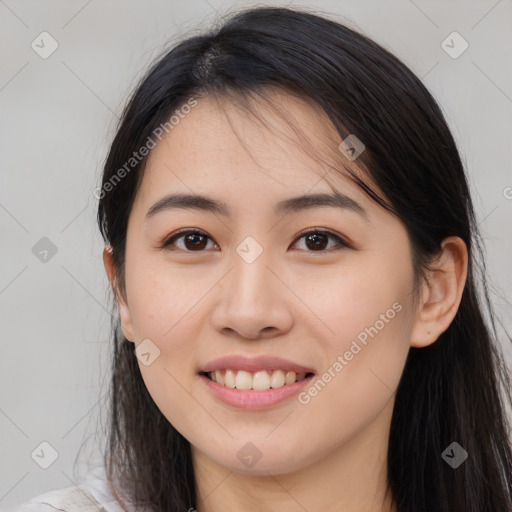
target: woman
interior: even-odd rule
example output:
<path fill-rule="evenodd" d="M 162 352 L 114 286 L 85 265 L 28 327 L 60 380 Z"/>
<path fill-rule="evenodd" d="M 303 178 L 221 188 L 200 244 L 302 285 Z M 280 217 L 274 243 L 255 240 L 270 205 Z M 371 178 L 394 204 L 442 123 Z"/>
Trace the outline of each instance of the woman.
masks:
<path fill-rule="evenodd" d="M 425 511 L 512 511 L 512 453 L 504 402 L 510 399 L 510 379 L 500 354 L 483 272 L 478 265 L 481 245 L 466 176 L 456 146 L 435 99 L 403 63 L 371 40 L 338 23 L 307 12 L 284 8 L 255 8 L 237 14 L 209 34 L 187 38 L 159 60 L 140 83 L 125 110 L 104 167 L 97 220 L 106 243 L 104 261 L 120 316 L 114 324 L 110 430 L 104 465 L 83 487 L 64 490 L 57 505 L 51 493 L 21 509 L 37 511 L 42 501 L 70 510 L 216 511 L 220 510 Z"/>

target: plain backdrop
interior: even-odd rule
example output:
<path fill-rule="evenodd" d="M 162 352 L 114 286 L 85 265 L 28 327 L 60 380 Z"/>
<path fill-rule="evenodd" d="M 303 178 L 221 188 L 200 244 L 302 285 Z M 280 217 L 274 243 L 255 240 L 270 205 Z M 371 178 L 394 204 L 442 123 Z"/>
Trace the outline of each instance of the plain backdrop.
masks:
<path fill-rule="evenodd" d="M 0 86 L 1 176 L 0 199 L 1 249 L 0 279 L 1 337 L 0 379 L 0 507 L 17 503 L 48 490 L 71 486 L 83 476 L 88 463 L 97 457 L 100 438 L 96 425 L 109 375 L 109 294 L 102 262 L 103 244 L 95 223 L 97 201 L 92 192 L 98 185 L 102 165 L 126 97 L 155 56 L 188 33 L 198 32 L 228 12 L 253 5 L 304 5 L 330 14 L 369 36 L 402 59 L 423 81 L 439 102 L 458 143 L 469 174 L 480 225 L 484 236 L 495 307 L 504 328 L 512 332 L 511 300 L 512 209 L 511 134 L 512 120 L 512 4 L 510 0 L 474 1 L 349 0 L 305 2 L 230 2 L 219 0 L 155 1 L 74 0 L 65 2 L 0 0 Z M 460 56 L 449 55 L 441 44 L 450 35 L 456 50 L 469 46 Z M 38 462 L 50 461 L 53 453 L 58 458 L 45 470 Z M 59 47 L 44 59 L 40 52 L 51 50 L 51 43 Z M 509 342 L 505 348 L 509 364 L 512 360 Z M 74 468 L 81 443 L 86 443 Z"/>

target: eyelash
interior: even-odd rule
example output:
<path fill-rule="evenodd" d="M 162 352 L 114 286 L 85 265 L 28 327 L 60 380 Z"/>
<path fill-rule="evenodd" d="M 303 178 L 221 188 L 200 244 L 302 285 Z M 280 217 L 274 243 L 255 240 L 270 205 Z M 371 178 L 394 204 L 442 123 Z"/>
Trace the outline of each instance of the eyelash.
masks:
<path fill-rule="evenodd" d="M 352 246 L 344 239 L 339 235 L 324 229 L 308 229 L 308 230 L 300 232 L 296 237 L 292 245 L 294 244 L 299 240 L 307 235 L 316 234 L 323 234 L 335 239 L 340 247 L 335 250 L 340 250 L 344 248 L 352 248 Z M 196 234 L 204 236 L 213 241 L 205 232 L 195 229 L 184 229 L 174 233 L 165 239 L 159 246 L 159 248 L 171 251 L 176 250 L 169 248 L 173 243 L 189 234 Z M 316 251 L 312 250 L 306 250 L 306 252 L 319 253 L 332 252 L 332 248 L 328 249 L 324 249 Z M 204 252 L 205 249 L 194 251 L 186 249 L 178 249 L 188 253 L 200 252 Z"/>

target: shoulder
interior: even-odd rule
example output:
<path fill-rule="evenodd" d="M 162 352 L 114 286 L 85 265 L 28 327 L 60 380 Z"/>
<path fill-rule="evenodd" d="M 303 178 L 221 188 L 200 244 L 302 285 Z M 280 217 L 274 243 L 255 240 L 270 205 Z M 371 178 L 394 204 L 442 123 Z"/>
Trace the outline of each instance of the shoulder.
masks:
<path fill-rule="evenodd" d="M 124 512 L 120 505 L 113 497 L 109 489 L 105 475 L 104 468 L 100 467 L 89 472 L 85 480 L 78 485 L 61 489 L 49 491 L 32 498 L 25 502 L 6 510 L 5 512 L 53 512 L 57 511 L 70 512 Z"/>
<path fill-rule="evenodd" d="M 90 493 L 78 486 L 63 488 L 65 489 L 54 490 L 41 494 L 18 506 L 8 510 L 7 512 L 55 512 L 55 510 L 70 512 L 105 512 L 105 510 Z"/>

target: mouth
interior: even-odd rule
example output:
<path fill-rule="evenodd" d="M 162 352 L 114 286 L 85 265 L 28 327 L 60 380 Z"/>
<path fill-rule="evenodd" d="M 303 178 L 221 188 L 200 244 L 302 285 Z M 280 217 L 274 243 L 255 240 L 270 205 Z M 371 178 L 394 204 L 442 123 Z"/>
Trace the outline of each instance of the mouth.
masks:
<path fill-rule="evenodd" d="M 304 366 L 296 362 L 270 354 L 251 357 L 239 354 L 232 354 L 213 360 L 198 369 L 198 377 L 206 386 L 205 390 L 218 400 L 230 406 L 243 410 L 262 410 L 279 406 L 286 404 L 306 386 L 311 382 L 315 373 L 313 368 Z"/>
<path fill-rule="evenodd" d="M 287 386 L 300 382 L 313 376 L 314 372 L 296 372 L 292 370 L 279 369 L 275 370 L 262 370 L 251 372 L 244 370 L 228 369 L 213 370 L 208 372 L 204 371 L 199 373 L 211 381 L 216 383 L 221 386 L 232 389 L 262 391 L 281 388 Z"/>

